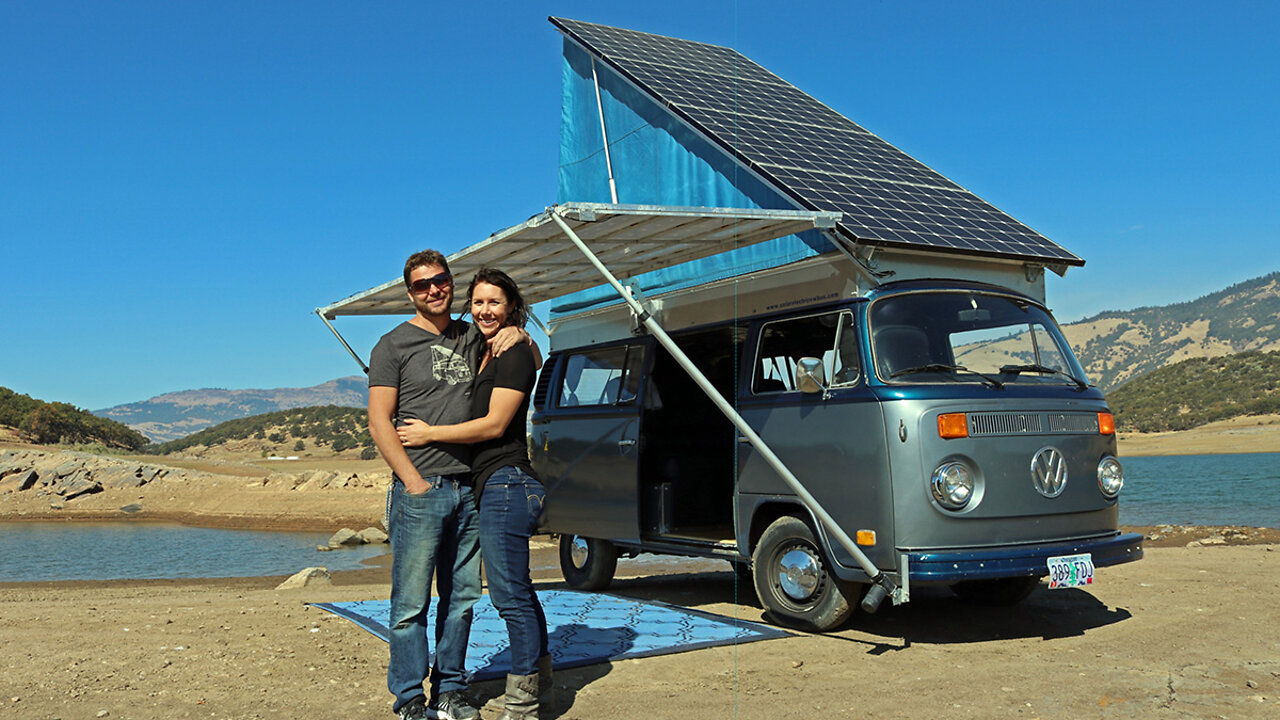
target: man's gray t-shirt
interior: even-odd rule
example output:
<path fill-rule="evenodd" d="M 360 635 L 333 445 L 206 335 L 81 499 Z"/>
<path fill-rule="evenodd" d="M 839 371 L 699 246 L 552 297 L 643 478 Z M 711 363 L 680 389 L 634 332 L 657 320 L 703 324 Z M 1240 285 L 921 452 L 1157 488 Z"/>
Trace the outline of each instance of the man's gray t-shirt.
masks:
<path fill-rule="evenodd" d="M 395 423 L 412 417 L 434 425 L 456 424 L 472 419 L 470 398 L 474 374 L 485 341 L 482 335 L 468 323 L 455 319 L 443 334 L 432 333 L 408 322 L 402 323 L 382 337 L 372 351 L 368 378 L 370 387 L 383 386 L 398 388 Z M 470 468 L 470 445 L 433 443 L 426 446 L 405 448 L 410 460 L 423 476 L 468 472 Z"/>

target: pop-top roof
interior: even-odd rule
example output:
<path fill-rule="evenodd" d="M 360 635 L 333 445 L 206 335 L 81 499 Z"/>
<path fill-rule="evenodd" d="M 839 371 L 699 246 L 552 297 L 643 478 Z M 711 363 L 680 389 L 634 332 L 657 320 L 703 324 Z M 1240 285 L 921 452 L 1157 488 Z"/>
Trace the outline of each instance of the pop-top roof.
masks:
<path fill-rule="evenodd" d="M 790 198 L 798 208 L 840 212 L 840 229 L 863 244 L 1020 259 L 1058 267 L 1083 265 L 1085 261 L 730 48 L 554 17 L 549 20 L 563 33 L 663 107 Z"/>

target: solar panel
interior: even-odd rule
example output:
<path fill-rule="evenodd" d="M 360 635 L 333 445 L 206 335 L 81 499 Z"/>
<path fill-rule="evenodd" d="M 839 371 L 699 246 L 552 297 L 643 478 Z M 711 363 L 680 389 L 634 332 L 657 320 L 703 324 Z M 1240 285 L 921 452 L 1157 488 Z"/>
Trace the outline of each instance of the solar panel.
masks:
<path fill-rule="evenodd" d="M 938 249 L 960 253 L 1016 258 L 1053 264 L 1083 266 L 1083 260 L 730 48 L 554 17 L 552 21 L 563 33 L 771 183 L 802 209 L 842 212 L 841 228 L 861 244 Z"/>

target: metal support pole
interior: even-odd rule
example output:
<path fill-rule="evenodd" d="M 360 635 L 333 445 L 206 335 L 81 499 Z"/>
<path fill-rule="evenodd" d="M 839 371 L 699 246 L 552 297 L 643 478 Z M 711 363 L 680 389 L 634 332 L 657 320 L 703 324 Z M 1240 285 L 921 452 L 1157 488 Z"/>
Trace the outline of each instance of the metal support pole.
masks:
<path fill-rule="evenodd" d="M 567 224 L 556 209 L 552 209 L 551 216 L 569 238 L 628 305 L 638 318 L 716 406 L 760 454 L 823 524 L 827 530 L 854 559 L 874 583 L 861 603 L 865 611 L 874 612 L 884 598 L 895 594 L 897 587 L 870 560 L 767 445 L 675 343 L 648 311 L 633 298 L 619 281 Z"/>
<path fill-rule="evenodd" d="M 319 309 L 315 309 L 315 313 L 325 324 L 360 366 L 363 372 L 367 375 L 369 371 L 368 367 L 351 347 L 343 337 Z"/>
<path fill-rule="evenodd" d="M 606 163 L 610 191 L 612 204 L 618 204 L 618 195 L 611 160 L 609 142 L 601 98 L 600 89 L 594 57 L 592 63 L 592 74 L 600 122 L 602 131 L 603 147 Z"/>

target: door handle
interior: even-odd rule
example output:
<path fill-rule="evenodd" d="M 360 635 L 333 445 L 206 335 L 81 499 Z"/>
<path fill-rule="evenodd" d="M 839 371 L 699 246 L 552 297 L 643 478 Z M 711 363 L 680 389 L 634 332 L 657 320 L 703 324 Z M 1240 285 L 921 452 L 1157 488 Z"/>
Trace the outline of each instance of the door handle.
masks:
<path fill-rule="evenodd" d="M 618 447 L 630 447 L 635 445 L 636 441 L 633 439 L 626 439 L 618 441 Z"/>

